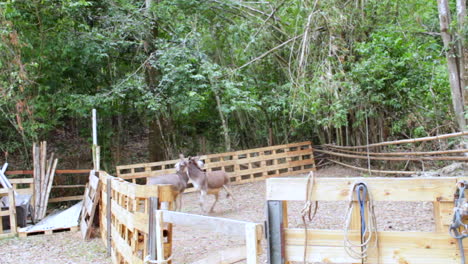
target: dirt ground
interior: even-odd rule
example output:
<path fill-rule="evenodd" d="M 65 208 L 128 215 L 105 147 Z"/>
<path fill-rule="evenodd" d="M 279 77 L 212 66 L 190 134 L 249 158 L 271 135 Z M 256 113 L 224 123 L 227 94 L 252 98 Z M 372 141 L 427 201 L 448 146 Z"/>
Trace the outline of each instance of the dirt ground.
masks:
<path fill-rule="evenodd" d="M 67 232 L 46 236 L 37 236 L 0 240 L 0 264 L 19 263 L 56 264 L 54 263 L 79 264 L 91 263 L 102 264 L 111 263 L 110 259 L 106 258 L 105 249 L 100 239 L 94 239 L 90 242 L 83 242 L 80 238 L 79 233 L 71 233 Z M 432 216 L 432 203 L 407 202 L 403 203 L 382 202 L 375 204 L 379 230 L 412 231 L 434 231 L 434 220 Z M 173 238 L 173 257 L 174 263 L 189 263 L 202 258 L 207 254 L 216 250 L 232 248 L 243 245 L 244 241 L 209 232 L 179 226 L 175 226 Z M 221 217 L 263 223 L 265 216 L 265 181 L 231 187 L 236 200 L 237 208 L 231 206 L 231 201 L 222 194 L 212 216 Z M 317 216 L 308 227 L 322 229 L 342 229 L 343 225 L 346 202 L 321 202 L 319 206 Z M 358 172 L 338 167 L 321 168 L 317 173 L 318 177 L 326 177 L 361 176 Z M 198 203 L 198 193 L 193 193 L 183 194 L 183 212 L 199 214 L 201 213 Z M 302 202 L 288 203 L 289 227 L 302 227 L 299 210 L 304 206 Z M 261 257 L 261 263 L 266 263 L 266 257 L 264 253 Z M 208 204 L 214 200 L 210 197 Z"/>

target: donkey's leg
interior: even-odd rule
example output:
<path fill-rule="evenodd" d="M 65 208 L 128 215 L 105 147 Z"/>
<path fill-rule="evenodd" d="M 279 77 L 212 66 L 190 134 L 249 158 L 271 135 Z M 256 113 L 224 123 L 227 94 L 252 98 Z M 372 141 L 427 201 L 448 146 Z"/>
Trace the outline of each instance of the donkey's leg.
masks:
<path fill-rule="evenodd" d="M 212 194 L 215 196 L 215 200 L 212 206 L 211 207 L 209 212 L 212 213 L 216 203 L 217 203 L 219 196 L 219 191 Z"/>
<path fill-rule="evenodd" d="M 237 205 L 236 207 L 235 199 L 230 189 L 225 185 L 223 185 L 223 187 L 226 191 L 227 193 L 227 197 L 230 197 L 231 201 L 231 207 L 236 209 L 237 211 L 238 209 Z"/>
<path fill-rule="evenodd" d="M 202 212 L 206 213 L 205 209 L 204 211 L 204 205 L 203 207 L 205 199 L 205 198 L 207 194 L 206 190 L 200 190 L 200 202 L 199 202 L 201 210 L 202 210 Z"/>
<path fill-rule="evenodd" d="M 181 213 L 182 209 L 182 195 L 180 194 L 178 198 L 179 198 L 178 212 L 179 210 Z"/>

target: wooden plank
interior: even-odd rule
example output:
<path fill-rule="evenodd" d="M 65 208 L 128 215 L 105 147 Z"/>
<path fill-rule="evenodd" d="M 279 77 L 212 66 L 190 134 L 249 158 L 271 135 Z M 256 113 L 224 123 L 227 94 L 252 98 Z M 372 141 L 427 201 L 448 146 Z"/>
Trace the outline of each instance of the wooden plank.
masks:
<path fill-rule="evenodd" d="M 246 246 L 240 246 L 242 247 L 231 248 L 223 250 L 208 254 L 208 256 L 200 260 L 190 263 L 193 264 L 218 264 L 235 263 L 245 259 L 246 257 Z"/>
<path fill-rule="evenodd" d="M 74 196 L 58 197 L 49 199 L 49 203 L 61 202 L 70 201 L 78 201 L 83 199 L 83 195 L 78 195 Z"/>
<path fill-rule="evenodd" d="M 8 190 L 8 196 L 10 205 L 9 206 L 10 223 L 10 227 L 11 233 L 16 234 L 17 232 L 17 224 L 16 209 L 15 194 L 13 189 L 11 188 L 9 189 Z"/>
<path fill-rule="evenodd" d="M 167 223 L 172 223 L 176 225 L 192 226 L 196 226 L 198 230 L 208 230 L 214 232 L 235 236 L 245 237 L 245 225 L 252 222 L 248 222 L 223 218 L 214 217 L 198 215 L 191 214 L 172 211 L 163 211 L 163 221 Z"/>
<path fill-rule="evenodd" d="M 135 212 L 131 213 L 120 205 L 113 199 L 111 202 L 112 213 L 117 220 L 126 226 L 129 230 L 136 229 L 148 234 L 149 215 L 147 213 Z"/>
<path fill-rule="evenodd" d="M 163 230 L 164 232 L 163 225 L 164 221 L 163 220 L 163 211 L 159 210 L 155 210 L 155 215 L 156 221 L 155 225 L 156 233 L 155 231 L 156 245 L 157 262 L 161 263 L 165 260 L 164 247 L 164 243 Z"/>
<path fill-rule="evenodd" d="M 454 187 L 457 181 L 456 178 L 443 177 L 435 178 L 427 178 L 422 177 L 418 178 L 316 178 L 316 191 L 313 195 L 314 199 L 321 201 L 340 201 L 349 199 L 349 192 L 352 185 L 357 182 L 362 181 L 366 182 L 372 194 L 374 201 L 449 201 L 453 200 Z M 267 180 L 266 196 L 267 200 L 271 200 L 302 201 L 306 199 L 306 190 L 307 178 L 272 178 Z"/>
<path fill-rule="evenodd" d="M 66 188 L 64 189 L 75 188 L 83 188 L 87 186 L 83 184 L 78 184 L 76 185 L 56 185 L 51 187 L 54 189 L 62 189 Z"/>
<path fill-rule="evenodd" d="M 132 249 L 129 244 L 125 241 L 125 239 L 121 237 L 119 233 L 114 226 L 112 226 L 111 231 L 112 232 L 113 244 L 115 248 L 115 251 L 119 253 L 124 258 L 127 263 L 138 264 L 143 264 L 143 263 L 142 259 L 141 259 L 132 254 Z"/>
<path fill-rule="evenodd" d="M 255 264 L 259 263 L 258 260 L 258 255 L 259 255 L 257 242 L 259 239 L 257 231 L 257 224 L 253 223 L 245 225 L 245 231 L 246 237 L 245 235 L 246 243 L 246 254 L 247 264 Z"/>
<path fill-rule="evenodd" d="M 56 174 L 89 174 L 91 170 L 87 169 L 78 169 L 76 170 L 56 170 Z M 8 171 L 4 174 L 9 175 L 33 175 L 35 171 L 31 170 L 16 170 L 14 171 Z"/>
<path fill-rule="evenodd" d="M 101 224 L 102 228 L 106 227 L 106 231 L 107 235 L 106 237 L 107 255 L 109 258 L 111 255 L 111 244 L 112 238 L 110 230 L 112 225 L 111 220 L 112 213 L 111 208 L 111 199 L 112 195 L 111 184 L 112 179 L 110 177 L 106 178 L 106 192 L 104 195 L 107 197 L 102 197 L 102 201 L 106 201 L 106 202 L 105 206 L 101 204 L 101 208 L 100 206 L 101 211 L 104 211 L 104 207 L 106 210 L 106 225 Z"/>
<path fill-rule="evenodd" d="M 34 178 L 17 178 L 15 179 L 9 179 L 9 181 L 13 184 L 30 184 L 34 183 Z"/>
<path fill-rule="evenodd" d="M 451 238 L 447 232 L 405 232 L 383 231 L 378 233 L 380 248 L 380 263 L 385 264 L 393 263 L 398 264 L 402 263 L 413 264 L 440 264 L 442 263 L 453 264 L 461 262 L 458 255 L 458 245 L 455 239 Z M 308 230 L 308 257 L 307 261 L 312 262 L 339 263 L 347 263 L 356 262 L 356 260 L 349 257 L 343 247 L 343 241 L 344 233 L 340 230 Z M 286 254 L 288 261 L 302 261 L 304 246 L 304 237 L 305 233 L 303 229 L 285 229 Z M 365 263 L 376 263 L 379 261 L 375 257 L 370 259 Z M 350 236 L 355 237 L 355 241 L 359 241 L 359 233 L 356 232 Z M 465 251 L 468 252 L 467 246 Z"/>

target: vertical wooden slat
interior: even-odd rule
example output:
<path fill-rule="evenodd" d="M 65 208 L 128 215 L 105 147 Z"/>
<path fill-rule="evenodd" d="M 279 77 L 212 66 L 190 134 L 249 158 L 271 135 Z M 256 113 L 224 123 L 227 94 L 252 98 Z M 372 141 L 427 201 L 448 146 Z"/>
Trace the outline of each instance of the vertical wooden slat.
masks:
<path fill-rule="evenodd" d="M 254 223 L 250 223 L 252 224 L 246 224 L 245 228 L 246 234 L 246 254 L 247 264 L 257 264 L 258 262 L 257 241 L 258 241 L 256 224 Z"/>
<path fill-rule="evenodd" d="M 17 232 L 16 212 L 16 206 L 14 190 L 11 188 L 10 188 L 8 193 L 9 201 L 9 205 L 10 223 L 10 229 L 12 234 L 16 234 Z M 1 221 L 1 217 L 0 219 Z"/>
<path fill-rule="evenodd" d="M 112 189 L 111 182 L 112 180 L 109 176 L 106 181 L 106 203 L 107 201 L 106 208 L 106 218 L 107 238 L 107 257 L 111 256 L 111 249 L 112 251 L 111 244 L 111 238 L 112 240 L 111 231 L 111 227 L 112 225 L 111 220 L 112 210 L 111 212 L 112 194 Z"/>

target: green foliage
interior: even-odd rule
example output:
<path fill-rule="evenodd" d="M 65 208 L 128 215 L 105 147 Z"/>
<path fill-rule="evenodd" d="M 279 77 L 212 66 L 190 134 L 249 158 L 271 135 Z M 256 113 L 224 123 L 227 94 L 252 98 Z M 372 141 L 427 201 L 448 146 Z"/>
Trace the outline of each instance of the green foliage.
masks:
<path fill-rule="evenodd" d="M 82 0 L 44 1 L 7 1 L 0 4 L 0 88 L 0 124 L 2 128 L 0 149 L 11 152 L 22 150 L 26 156 L 31 142 L 51 136 L 54 131 L 61 129 L 89 139 L 89 116 L 92 108 L 97 108 L 100 114 L 100 141 L 104 149 L 116 149 L 131 135 L 141 133 L 154 119 L 162 120 L 164 143 L 174 153 L 187 150 L 195 153 L 200 151 L 199 141 L 202 137 L 209 142 L 207 151 L 223 150 L 223 133 L 227 130 L 235 148 L 239 148 L 306 139 L 322 142 L 345 143 L 341 130 L 349 131 L 345 142 L 352 144 L 363 141 L 366 129 L 381 131 L 372 141 L 383 140 L 389 137 L 426 136 L 436 127 L 450 128 L 450 95 L 440 38 L 426 33 L 439 31 L 436 3 L 418 0 L 402 1 L 319 1 L 316 7 L 308 1 L 271 1 L 268 5 L 262 2 L 170 0 L 154 1 L 151 11 L 144 8 L 144 1 L 122 0 L 112 1 Z M 149 86 L 149 76 L 156 78 L 157 85 Z M 227 120 L 224 129 L 220 116 Z M 107 156 L 109 162 L 115 157 Z"/>

